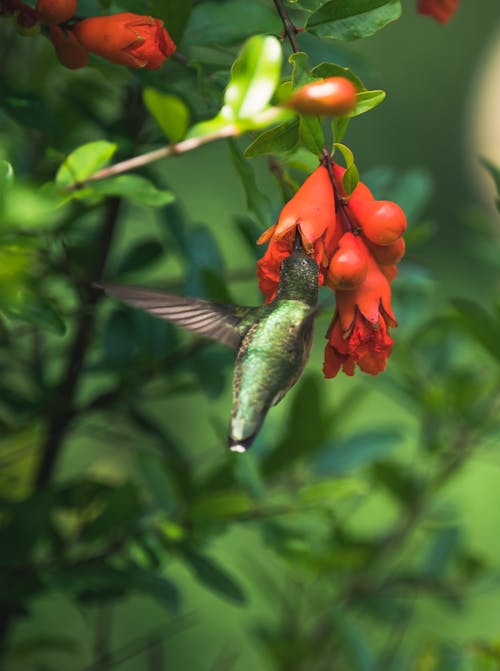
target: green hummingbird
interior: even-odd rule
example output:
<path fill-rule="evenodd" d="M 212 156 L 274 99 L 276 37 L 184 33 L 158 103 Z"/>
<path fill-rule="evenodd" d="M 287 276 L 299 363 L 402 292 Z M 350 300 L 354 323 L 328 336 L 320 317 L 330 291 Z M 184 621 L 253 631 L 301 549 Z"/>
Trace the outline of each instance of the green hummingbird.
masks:
<path fill-rule="evenodd" d="M 313 322 L 318 309 L 318 264 L 297 245 L 295 249 L 281 264 L 280 279 L 276 296 L 272 302 L 255 308 L 163 293 L 146 289 L 113 284 L 98 284 L 108 295 L 196 333 L 224 344 L 237 350 L 233 381 L 233 400 L 228 431 L 228 446 L 234 452 L 244 452 L 254 440 L 270 408 L 278 403 L 299 378 L 309 357 L 313 336 Z"/>

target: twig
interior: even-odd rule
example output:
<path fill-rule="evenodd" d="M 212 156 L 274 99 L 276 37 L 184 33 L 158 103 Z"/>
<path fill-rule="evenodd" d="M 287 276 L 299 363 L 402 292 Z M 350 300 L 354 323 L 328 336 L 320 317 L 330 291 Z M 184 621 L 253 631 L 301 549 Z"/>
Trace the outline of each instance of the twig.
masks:
<path fill-rule="evenodd" d="M 294 52 L 299 52 L 300 50 L 296 36 L 297 30 L 293 23 L 289 17 L 286 9 L 282 0 L 274 0 L 274 3 L 282 21 L 284 28 L 285 33 L 287 37 Z"/>
<path fill-rule="evenodd" d="M 108 178 L 128 171 L 134 169 L 142 167 L 158 160 L 172 156 L 184 154 L 205 144 L 221 139 L 237 136 L 240 133 L 236 126 L 230 124 L 213 133 L 199 137 L 186 139 L 175 144 L 166 146 L 117 163 L 101 170 L 88 177 L 85 181 L 73 183 L 68 189 L 71 191 L 83 188 L 88 184 Z"/>

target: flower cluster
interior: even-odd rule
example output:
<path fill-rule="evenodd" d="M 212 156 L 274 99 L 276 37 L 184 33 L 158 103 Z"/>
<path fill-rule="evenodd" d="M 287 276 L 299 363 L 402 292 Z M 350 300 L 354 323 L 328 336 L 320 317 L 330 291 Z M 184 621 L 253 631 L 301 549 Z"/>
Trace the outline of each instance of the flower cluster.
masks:
<path fill-rule="evenodd" d="M 48 35 L 54 46 L 58 58 L 65 67 L 76 69 L 87 65 L 89 51 L 117 64 L 137 68 L 158 69 L 171 54 L 176 50 L 176 46 L 160 19 L 126 12 L 105 16 L 92 17 L 67 23 L 72 20 L 77 10 L 78 0 L 37 0 L 34 10 L 20 0 L 5 0 L 2 5 L 0 14 L 14 16 L 18 30 L 27 34 L 35 34 L 35 27 L 39 29 L 40 24 L 46 26 Z"/>
<path fill-rule="evenodd" d="M 441 23 L 447 22 L 453 15 L 457 9 L 459 4 L 459 0 L 418 0 L 417 5 L 417 11 L 421 14 L 431 16 Z"/>
<path fill-rule="evenodd" d="M 374 375 L 384 370 L 393 343 L 387 328 L 398 326 L 391 308 L 391 282 L 397 274 L 397 264 L 404 254 L 405 246 L 402 236 L 406 228 L 406 218 L 400 207 L 392 201 L 377 201 L 366 185 L 360 181 L 350 196 L 343 190 L 342 180 L 346 169 L 326 159 L 309 177 L 282 210 L 277 223 L 269 229 L 259 238 L 258 243 L 269 242 L 268 248 L 258 264 L 259 285 L 269 303 L 275 297 L 279 281 L 281 261 L 291 253 L 296 235 L 300 236 L 303 247 L 317 261 L 319 268 L 319 285 L 326 285 L 336 292 L 336 309 L 328 331 L 323 371 L 326 378 L 334 377 L 340 369 L 353 376 L 356 364 L 364 372 Z"/>

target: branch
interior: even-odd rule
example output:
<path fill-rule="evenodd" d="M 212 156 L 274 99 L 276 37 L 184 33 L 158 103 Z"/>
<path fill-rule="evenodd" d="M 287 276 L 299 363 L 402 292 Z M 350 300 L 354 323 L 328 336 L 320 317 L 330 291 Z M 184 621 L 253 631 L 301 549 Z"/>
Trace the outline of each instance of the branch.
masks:
<path fill-rule="evenodd" d="M 274 3 L 282 21 L 284 28 L 285 33 L 289 41 L 292 48 L 293 52 L 299 52 L 300 50 L 296 36 L 297 32 L 297 29 L 289 17 L 287 11 L 283 2 L 283 0 L 274 0 Z"/>
<path fill-rule="evenodd" d="M 103 294 L 99 291 L 91 289 L 86 289 L 86 298 L 77 325 L 75 336 L 68 355 L 67 365 L 60 382 L 54 391 L 52 402 L 52 410 L 48 420 L 46 436 L 42 446 L 42 455 L 40 464 L 35 477 L 35 489 L 42 489 L 50 480 L 68 427 L 73 416 L 73 403 L 78 382 L 90 342 L 94 326 L 94 309 Z M 101 241 L 97 248 L 98 258 L 93 272 L 96 278 L 101 278 L 112 242 L 113 235 L 118 218 L 121 200 L 117 198 L 112 198 L 107 201 L 101 235 Z"/>
<path fill-rule="evenodd" d="M 105 179 L 128 171 L 134 169 L 142 167 L 158 160 L 172 156 L 184 154 L 205 144 L 221 139 L 237 136 L 240 132 L 235 125 L 230 124 L 213 133 L 199 137 L 186 139 L 175 144 L 151 151 L 120 162 L 98 171 L 83 181 L 74 183 L 69 189 L 71 191 L 80 189 L 91 183 Z"/>

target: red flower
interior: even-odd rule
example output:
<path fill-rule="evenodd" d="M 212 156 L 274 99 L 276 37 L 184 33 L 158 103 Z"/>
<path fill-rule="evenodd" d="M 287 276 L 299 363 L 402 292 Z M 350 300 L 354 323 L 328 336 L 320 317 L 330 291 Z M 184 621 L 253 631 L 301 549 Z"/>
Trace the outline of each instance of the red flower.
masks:
<path fill-rule="evenodd" d="M 328 168 L 322 165 L 313 172 L 283 209 L 276 224 L 259 237 L 258 243 L 269 241 L 268 248 L 257 266 L 260 287 L 269 302 L 274 299 L 279 284 L 281 262 L 292 252 L 296 236 L 300 236 L 304 248 L 316 261 L 319 267 L 318 284 L 328 286 L 336 292 L 336 311 L 328 331 L 323 370 L 325 377 L 333 377 L 341 370 L 353 376 L 356 364 L 364 372 L 375 375 L 385 369 L 386 361 L 391 352 L 393 341 L 388 332 L 388 327 L 398 326 L 391 308 L 391 283 L 397 273 L 396 264 L 404 254 L 404 242 L 401 236 L 406 226 L 406 219 L 402 210 L 393 202 L 375 200 L 369 189 L 361 181 L 349 196 L 341 184 L 346 169 L 332 163 L 332 180 Z M 378 245 L 372 241 L 374 230 L 377 234 Z"/>
<path fill-rule="evenodd" d="M 88 62 L 88 52 L 79 42 L 73 32 L 69 29 L 66 33 L 60 26 L 49 26 L 49 35 L 55 49 L 58 58 L 62 65 L 70 69 L 77 69 L 86 66 Z"/>
<path fill-rule="evenodd" d="M 146 16 L 126 12 L 107 16 L 86 18 L 75 25 L 74 31 L 79 41 L 85 49 L 101 56 L 114 63 L 131 67 L 150 69 L 159 69 L 166 58 L 175 51 L 176 47 L 161 20 Z"/>
<path fill-rule="evenodd" d="M 323 369 L 326 378 L 335 377 L 341 367 L 347 375 L 353 375 L 356 363 L 363 372 L 375 375 L 385 369 L 386 361 L 392 350 L 393 341 L 388 332 L 388 326 L 398 326 L 390 305 L 391 292 L 389 282 L 385 275 L 381 272 L 371 254 L 367 251 L 368 261 L 368 273 L 362 284 L 353 290 L 337 290 L 336 312 L 327 333 L 328 344 L 325 349 L 325 357 Z"/>
<path fill-rule="evenodd" d="M 459 0 L 418 0 L 417 6 L 417 10 L 420 14 L 429 15 L 433 17 L 440 22 L 445 23 L 452 17 L 459 5 Z"/>
<path fill-rule="evenodd" d="M 77 8 L 78 0 L 37 0 L 36 5 L 36 11 L 41 22 L 49 26 L 56 25 L 67 21 L 75 15 Z"/>
<path fill-rule="evenodd" d="M 256 243 L 262 244 L 270 240 L 268 248 L 264 256 L 258 263 L 259 286 L 265 295 L 267 303 L 274 298 L 279 280 L 281 261 L 292 252 L 295 235 L 299 233 L 304 248 L 317 262 L 320 268 L 319 284 L 324 285 L 329 261 L 335 250 L 342 235 L 342 229 L 336 224 L 335 202 L 334 193 L 327 168 L 321 165 L 305 181 L 290 201 L 286 203 L 281 212 L 277 223 L 271 227 L 260 236 Z"/>

